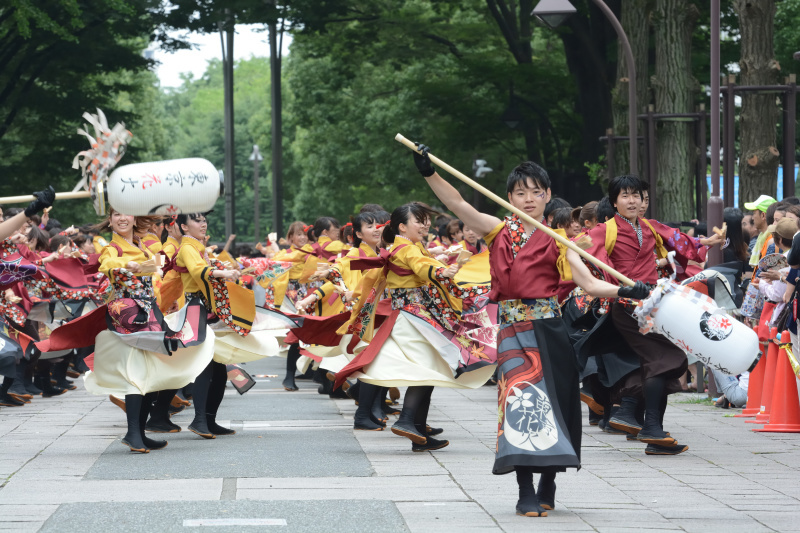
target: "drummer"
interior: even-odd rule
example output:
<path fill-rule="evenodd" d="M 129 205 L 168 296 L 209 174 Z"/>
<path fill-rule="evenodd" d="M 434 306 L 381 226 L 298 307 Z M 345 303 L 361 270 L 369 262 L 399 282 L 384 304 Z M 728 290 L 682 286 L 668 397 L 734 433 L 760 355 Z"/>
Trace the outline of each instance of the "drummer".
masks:
<path fill-rule="evenodd" d="M 609 184 L 609 199 L 616 210 L 614 217 L 586 232 L 593 242 L 588 252 L 630 278 L 655 284 L 658 278 L 656 257 L 665 258 L 668 251 L 676 251 L 675 261 L 685 269 L 689 261 L 704 263 L 708 247 L 722 243 L 722 238 L 716 234 L 709 238 L 692 239 L 678 230 L 657 222 L 639 217 L 643 189 L 641 180 L 636 176 L 624 175 L 613 178 Z M 619 396 L 635 398 L 643 396 L 645 408 L 644 424 L 640 426 L 635 417 L 636 404 L 631 404 L 626 412 L 621 409 L 614 417 L 628 421 L 628 431 L 647 444 L 646 454 L 673 455 L 687 450 L 688 446 L 681 445 L 663 429 L 663 418 L 666 408 L 668 394 L 682 390 L 676 380 L 687 371 L 688 362 L 685 353 L 662 335 L 651 333 L 644 335 L 640 333 L 638 324 L 631 314 L 636 305 L 630 299 L 618 298 L 611 306 L 609 319 L 614 331 L 596 328 L 595 332 L 604 336 L 616 334 L 623 339 L 639 360 L 641 372 L 628 374 Z M 573 255 L 571 262 L 578 256 L 568 250 L 568 258 Z"/>

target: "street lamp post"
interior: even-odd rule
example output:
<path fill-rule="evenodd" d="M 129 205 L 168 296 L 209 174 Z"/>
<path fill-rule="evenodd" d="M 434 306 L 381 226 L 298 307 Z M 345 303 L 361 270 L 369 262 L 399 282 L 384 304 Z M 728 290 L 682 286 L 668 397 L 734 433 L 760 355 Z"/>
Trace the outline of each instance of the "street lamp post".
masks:
<path fill-rule="evenodd" d="M 631 175 L 638 175 L 638 138 L 636 102 L 636 74 L 633 53 L 628 39 L 619 21 L 609 7 L 601 0 L 591 0 L 600 9 L 612 25 L 624 50 L 629 79 L 628 88 L 629 113 L 628 117 L 629 127 L 629 169 Z M 576 8 L 567 0 L 541 0 L 531 13 L 550 28 L 554 28 L 560 24 L 570 15 L 576 12 Z M 655 203 L 655 183 L 650 184 L 651 205 Z"/>
<path fill-rule="evenodd" d="M 487 161 L 481 158 L 476 157 L 473 161 L 473 167 L 474 177 L 477 179 L 481 179 L 490 173 L 494 170 L 487 165 Z M 478 190 L 474 190 L 473 203 L 473 207 L 478 210 L 481 197 L 481 195 Z"/>
<path fill-rule="evenodd" d="M 226 181 L 225 194 L 225 236 L 236 233 L 235 212 L 235 174 L 234 124 L 233 71 L 234 19 L 231 11 L 226 9 L 226 21 L 224 27 L 226 33 L 223 39 L 223 25 L 220 25 L 220 35 L 223 47 L 223 73 L 224 93 L 223 97 L 224 109 L 224 151 L 225 155 L 224 170 L 224 176 Z"/>
<path fill-rule="evenodd" d="M 722 227 L 723 219 L 723 201 L 720 195 L 720 61 L 720 0 L 711 0 L 710 26 L 711 42 L 710 83 L 711 83 L 710 100 L 711 143 L 710 148 L 711 165 L 710 172 L 711 176 L 712 194 L 709 198 L 707 206 L 708 228 Z M 707 265 L 713 266 L 722 263 L 722 248 L 715 246 L 709 249 Z M 733 189 L 726 193 L 733 196 Z"/>
<path fill-rule="evenodd" d="M 254 209 L 254 240 L 256 243 L 260 242 L 260 222 L 259 218 L 260 212 L 259 175 L 260 162 L 264 159 L 260 153 L 258 145 L 253 145 L 253 151 L 249 157 L 249 161 L 253 161 L 253 173 Z"/>

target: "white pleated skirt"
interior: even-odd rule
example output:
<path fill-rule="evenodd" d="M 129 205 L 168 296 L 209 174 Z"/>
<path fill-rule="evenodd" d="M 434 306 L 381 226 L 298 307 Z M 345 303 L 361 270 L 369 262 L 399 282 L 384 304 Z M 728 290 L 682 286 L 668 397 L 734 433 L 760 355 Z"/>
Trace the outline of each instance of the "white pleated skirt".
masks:
<path fill-rule="evenodd" d="M 493 375 L 496 365 L 483 366 L 455 377 L 454 372 L 460 358 L 459 350 L 455 345 L 432 326 L 423 320 L 407 312 L 400 312 L 389 336 L 380 348 L 373 361 L 364 367 L 361 372 L 355 372 L 349 377 L 359 379 L 365 382 L 384 387 L 427 386 L 474 389 L 482 386 Z"/>
<path fill-rule="evenodd" d="M 123 342 L 119 335 L 111 331 L 103 331 L 97 335 L 95 342 L 94 370 L 86 373 L 84 377 L 85 388 L 91 393 L 98 395 L 112 395 L 121 398 L 129 394 L 145 394 L 162 390 L 179 389 L 193 381 L 206 367 L 215 355 L 215 340 L 213 332 L 208 327 L 205 341 L 201 344 L 179 349 L 171 355 L 162 354 L 133 347 Z"/>
<path fill-rule="evenodd" d="M 267 357 L 286 356 L 280 349 L 280 344 L 285 338 L 289 331 L 285 324 L 272 318 L 268 313 L 257 313 L 251 331 L 247 336 L 243 337 L 232 330 L 222 321 L 215 322 L 211 327 L 216 338 L 214 356 L 213 361 L 224 364 L 234 364 L 250 362 Z"/>

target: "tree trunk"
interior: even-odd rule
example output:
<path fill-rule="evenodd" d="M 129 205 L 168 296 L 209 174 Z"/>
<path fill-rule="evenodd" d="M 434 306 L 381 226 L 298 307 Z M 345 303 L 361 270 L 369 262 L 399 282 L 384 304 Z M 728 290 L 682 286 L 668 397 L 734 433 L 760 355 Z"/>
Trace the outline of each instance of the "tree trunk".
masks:
<path fill-rule="evenodd" d="M 605 130 L 611 122 L 611 97 L 612 81 L 615 74 L 612 63 L 606 57 L 606 51 L 611 44 L 615 42 L 616 34 L 613 28 L 601 11 L 592 2 L 588 2 L 588 16 L 572 15 L 562 24 L 571 30 L 558 33 L 563 43 L 568 68 L 575 81 L 578 92 L 575 110 L 582 118 L 581 143 L 579 157 L 581 162 L 596 162 L 605 151 L 598 139 L 605 134 Z M 618 14 L 619 2 L 607 0 L 606 4 Z"/>
<path fill-rule="evenodd" d="M 779 111 L 774 94 L 763 94 L 743 93 L 740 120 L 739 204 L 753 200 L 763 193 L 775 196 L 779 161 L 779 152 L 776 146 L 776 126 Z M 774 18 L 776 9 L 774 0 L 734 0 L 733 5 L 739 19 L 741 40 L 740 65 L 742 85 L 766 85 L 778 83 L 780 67 L 774 58 Z"/>
<path fill-rule="evenodd" d="M 641 113 L 643 108 L 649 103 L 649 57 L 650 15 L 652 8 L 652 0 L 629 0 L 622 3 L 620 21 L 631 45 L 634 57 L 636 76 L 636 113 Z M 615 136 L 628 136 L 628 115 L 629 109 L 628 84 L 629 74 L 622 45 L 617 45 L 617 78 L 616 85 L 612 92 L 612 110 Z M 629 172 L 629 147 L 627 143 L 621 142 L 615 146 L 615 164 L 611 171 L 612 176 Z M 638 175 L 643 176 L 644 160 L 640 155 Z"/>
<path fill-rule="evenodd" d="M 692 96 L 696 83 L 691 74 L 691 41 L 692 31 L 699 13 L 695 5 L 685 0 L 657 0 L 653 23 L 655 33 L 656 71 L 652 81 L 655 98 L 655 109 L 657 113 L 687 113 L 692 111 Z M 696 152 L 692 147 L 692 122 L 667 120 L 658 122 L 656 134 L 657 140 L 656 160 L 658 181 L 657 186 L 658 215 L 661 220 L 677 221 L 690 219 L 693 212 L 693 183 L 692 179 Z"/>

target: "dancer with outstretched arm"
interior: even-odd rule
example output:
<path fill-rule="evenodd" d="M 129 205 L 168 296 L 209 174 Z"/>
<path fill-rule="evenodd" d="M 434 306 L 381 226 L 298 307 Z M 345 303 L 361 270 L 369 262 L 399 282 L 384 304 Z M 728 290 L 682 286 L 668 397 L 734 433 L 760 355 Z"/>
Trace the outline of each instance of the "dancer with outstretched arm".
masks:
<path fill-rule="evenodd" d="M 519 492 L 516 513 L 525 516 L 544 516 L 555 507 L 556 473 L 580 466 L 581 418 L 578 376 L 574 353 L 563 321 L 556 296 L 562 278 L 571 279 L 572 273 L 562 245 L 515 214 L 502 220 L 480 212 L 462 198 L 458 190 L 438 175 L 431 163 L 425 146 L 419 146 L 423 153 L 413 156 L 418 169 L 440 201 L 486 242 L 490 251 L 491 290 L 489 297 L 498 303 L 498 382 L 499 422 L 494 474 L 516 473 Z M 544 210 L 551 196 L 550 180 L 545 170 L 533 162 L 524 162 L 513 169 L 508 178 L 506 189 L 509 203 L 534 219 L 542 222 Z M 587 271 L 577 271 L 576 282 L 594 296 L 644 298 L 649 294 L 647 289 L 640 281 L 633 287 L 619 287 L 586 275 Z M 533 473 L 540 473 L 538 490 L 533 487 Z"/>

